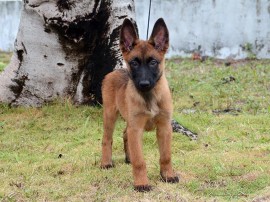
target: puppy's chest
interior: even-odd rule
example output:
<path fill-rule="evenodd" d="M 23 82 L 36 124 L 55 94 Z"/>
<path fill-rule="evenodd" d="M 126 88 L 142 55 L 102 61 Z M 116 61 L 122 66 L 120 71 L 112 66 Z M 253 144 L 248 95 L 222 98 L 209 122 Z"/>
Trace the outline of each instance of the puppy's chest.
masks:
<path fill-rule="evenodd" d="M 150 98 L 146 99 L 145 100 L 145 114 L 149 115 L 152 119 L 153 118 L 159 114 L 160 114 L 161 110 L 159 106 L 159 104 L 160 98 L 155 96 L 156 95 L 152 95 Z"/>

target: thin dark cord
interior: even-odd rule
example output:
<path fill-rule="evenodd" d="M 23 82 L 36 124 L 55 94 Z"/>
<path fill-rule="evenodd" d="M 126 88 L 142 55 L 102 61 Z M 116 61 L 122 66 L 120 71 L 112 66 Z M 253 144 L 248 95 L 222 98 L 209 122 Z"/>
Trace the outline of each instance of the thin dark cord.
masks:
<path fill-rule="evenodd" d="M 147 28 L 147 32 L 146 41 L 148 38 L 148 33 L 149 27 L 150 17 L 151 5 L 151 1 L 153 0 L 150 0 L 149 8 L 148 21 Z"/>

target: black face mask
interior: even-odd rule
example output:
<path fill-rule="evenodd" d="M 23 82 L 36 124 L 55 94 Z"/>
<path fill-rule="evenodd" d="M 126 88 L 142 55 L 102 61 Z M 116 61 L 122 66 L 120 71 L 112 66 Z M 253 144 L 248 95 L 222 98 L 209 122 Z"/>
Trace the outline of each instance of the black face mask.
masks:
<path fill-rule="evenodd" d="M 130 74 L 131 78 L 135 85 L 138 91 L 143 92 L 148 92 L 152 90 L 161 76 L 162 72 L 161 73 L 159 67 L 159 63 L 156 59 L 152 58 L 149 58 L 145 61 L 141 61 L 140 59 L 136 58 L 129 62 L 130 68 Z"/>

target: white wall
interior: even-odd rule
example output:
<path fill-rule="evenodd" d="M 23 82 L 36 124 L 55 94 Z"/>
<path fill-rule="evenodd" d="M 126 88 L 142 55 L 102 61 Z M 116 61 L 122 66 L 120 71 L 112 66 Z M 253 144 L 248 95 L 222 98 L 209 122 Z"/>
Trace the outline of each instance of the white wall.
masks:
<path fill-rule="evenodd" d="M 20 18 L 21 8 L 22 6 L 22 2 L 14 1 L 0 1 L 0 50 L 9 51 L 13 50 L 14 42 L 17 34 Z"/>
<path fill-rule="evenodd" d="M 159 17 L 163 17 L 168 26 L 170 33 L 170 41 L 171 47 L 169 55 L 189 55 L 200 46 L 203 54 L 220 58 L 242 58 L 247 56 L 247 53 L 243 51 L 241 46 L 245 46 L 245 44 L 252 44 L 252 51 L 256 54 L 258 58 L 270 58 L 270 0 L 152 0 L 152 4 L 150 26 L 150 31 L 154 23 Z M 149 0 L 135 0 L 137 21 L 140 36 L 145 40 L 146 34 L 147 20 L 148 16 Z"/>
<path fill-rule="evenodd" d="M 152 0 L 152 5 L 150 23 L 150 28 L 149 32 L 151 32 L 154 22 L 160 17 L 164 18 L 168 26 L 170 33 L 170 41 L 171 47 L 169 52 L 169 56 L 181 55 L 182 56 L 190 56 L 191 53 L 201 47 L 202 54 L 219 58 L 244 58 L 248 56 L 247 52 L 242 49 L 247 44 L 252 44 L 252 51 L 256 54 L 258 58 L 270 58 L 270 0 Z M 17 31 L 17 28 L 19 23 L 21 2 L 0 2 L 0 50 L 12 50 Z M 135 0 L 137 21 L 140 37 L 146 39 L 146 32 L 149 4 L 149 0 Z"/>

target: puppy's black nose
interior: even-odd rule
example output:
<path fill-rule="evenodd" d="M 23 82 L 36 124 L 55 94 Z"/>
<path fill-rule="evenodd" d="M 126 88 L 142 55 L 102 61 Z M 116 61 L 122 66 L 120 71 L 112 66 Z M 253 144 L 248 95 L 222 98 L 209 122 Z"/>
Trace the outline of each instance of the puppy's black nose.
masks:
<path fill-rule="evenodd" d="M 146 88 L 150 87 L 150 82 L 148 80 L 144 80 L 139 82 L 139 86 L 142 88 Z"/>

